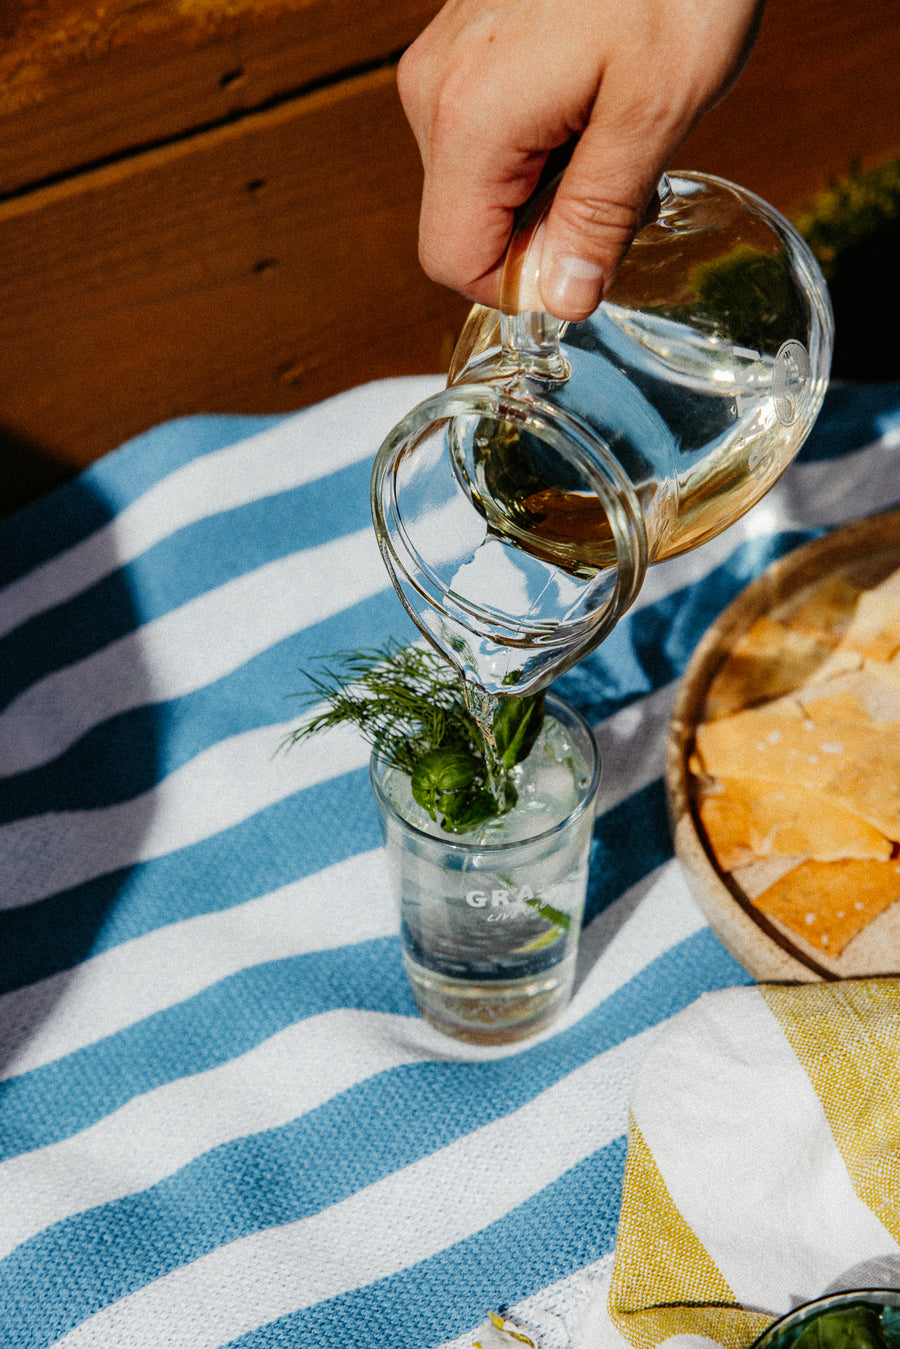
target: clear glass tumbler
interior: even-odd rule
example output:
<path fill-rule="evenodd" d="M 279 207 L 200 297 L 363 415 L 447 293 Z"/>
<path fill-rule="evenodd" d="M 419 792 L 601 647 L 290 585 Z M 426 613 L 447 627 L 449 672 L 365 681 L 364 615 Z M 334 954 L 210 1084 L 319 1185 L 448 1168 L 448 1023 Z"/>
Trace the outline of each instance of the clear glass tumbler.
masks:
<path fill-rule="evenodd" d="M 399 902 L 404 962 L 415 1001 L 422 1015 L 444 1033 L 475 1044 L 502 1044 L 533 1035 L 553 1021 L 571 999 L 587 883 L 590 847 L 601 768 L 594 735 L 580 714 L 553 695 L 548 695 L 545 729 L 530 757 L 517 769 L 519 802 L 512 812 L 468 835 L 446 834 L 412 801 L 408 778 L 373 754 L 370 776 L 382 826 L 393 886 Z"/>
<path fill-rule="evenodd" d="M 830 1294 L 801 1305 L 776 1320 L 753 1343 L 751 1349 L 814 1349 L 830 1346 L 842 1349 L 895 1349 L 900 1339 L 900 1288 L 869 1288 L 863 1287 Z M 896 1277 L 888 1255 L 883 1271 L 890 1277 Z"/>

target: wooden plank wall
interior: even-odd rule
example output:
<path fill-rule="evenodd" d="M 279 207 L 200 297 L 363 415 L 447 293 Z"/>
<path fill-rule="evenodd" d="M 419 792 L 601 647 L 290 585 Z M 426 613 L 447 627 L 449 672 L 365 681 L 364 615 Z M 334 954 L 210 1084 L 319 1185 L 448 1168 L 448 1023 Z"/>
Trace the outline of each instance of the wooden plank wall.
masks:
<path fill-rule="evenodd" d="M 438 7 L 430 0 L 195 0 L 195 4 L 8 0 L 0 30 L 0 421 L 9 479 L 38 463 L 35 490 L 165 418 L 201 411 L 275 412 L 298 408 L 365 379 L 444 368 L 467 305 L 423 278 L 415 254 L 420 162 L 395 94 L 398 55 Z M 790 212 L 854 160 L 870 165 L 900 152 L 896 79 L 900 50 L 895 0 L 770 0 L 757 50 L 736 89 L 684 146 L 678 163 L 731 176 Z"/>
<path fill-rule="evenodd" d="M 900 155 L 900 96 L 897 73 L 900 62 L 900 7 L 895 0 L 768 0 L 758 44 L 735 88 L 694 132 L 680 152 L 679 163 L 731 178 L 763 196 L 790 217 L 833 179 L 845 177 L 855 166 L 870 168 Z"/>

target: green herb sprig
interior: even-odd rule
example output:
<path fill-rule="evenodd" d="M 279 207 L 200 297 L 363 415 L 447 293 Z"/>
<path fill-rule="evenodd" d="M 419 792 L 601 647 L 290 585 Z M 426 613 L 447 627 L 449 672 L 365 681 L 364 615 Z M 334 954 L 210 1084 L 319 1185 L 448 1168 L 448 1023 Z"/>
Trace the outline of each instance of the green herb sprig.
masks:
<path fill-rule="evenodd" d="M 465 833 L 491 818 L 505 814 L 515 803 L 517 795 L 510 771 L 530 754 L 544 721 L 544 694 L 521 697 L 504 696 L 492 723 L 496 749 L 493 776 L 488 772 L 484 740 L 476 720 L 466 705 L 461 683 L 447 663 L 434 652 L 389 640 L 383 647 L 335 653 L 318 673 L 308 673 L 308 690 L 298 695 L 309 708 L 326 704 L 291 733 L 287 743 L 293 745 L 339 724 L 353 724 L 378 754 L 394 767 L 410 776 L 413 798 L 449 833 Z"/>

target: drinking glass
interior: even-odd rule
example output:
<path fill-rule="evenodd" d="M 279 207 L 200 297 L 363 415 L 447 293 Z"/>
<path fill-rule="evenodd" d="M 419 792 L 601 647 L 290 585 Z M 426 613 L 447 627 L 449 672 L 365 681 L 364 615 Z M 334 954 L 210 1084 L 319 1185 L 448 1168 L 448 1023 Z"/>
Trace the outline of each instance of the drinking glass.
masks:
<path fill-rule="evenodd" d="M 571 998 L 587 883 L 590 848 L 601 770 L 599 754 L 591 729 L 580 714 L 552 694 L 547 696 L 545 730 L 528 759 L 517 768 L 519 800 L 514 810 L 465 835 L 445 833 L 412 801 L 408 778 L 376 754 L 372 756 L 370 776 L 383 831 L 393 887 L 399 903 L 404 963 L 414 998 L 421 1014 L 441 1031 L 471 1043 L 502 1044 L 533 1035 L 555 1020 Z"/>
<path fill-rule="evenodd" d="M 802 1336 L 802 1349 L 818 1346 L 839 1345 L 844 1349 L 870 1349 L 882 1343 L 885 1349 L 895 1349 L 900 1337 L 900 1288 L 862 1288 L 842 1291 L 821 1297 L 797 1307 L 774 1322 L 754 1342 L 750 1349 L 790 1349 Z"/>

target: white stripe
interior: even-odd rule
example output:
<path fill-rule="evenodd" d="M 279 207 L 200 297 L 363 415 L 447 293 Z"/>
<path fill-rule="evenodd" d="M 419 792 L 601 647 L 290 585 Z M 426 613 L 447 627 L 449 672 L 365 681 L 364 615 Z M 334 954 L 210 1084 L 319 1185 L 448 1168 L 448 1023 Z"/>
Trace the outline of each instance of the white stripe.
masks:
<path fill-rule="evenodd" d="M 628 1101 L 636 1068 L 659 1029 L 654 1027 L 583 1066 L 516 1111 L 481 1128 L 315 1215 L 235 1241 L 151 1284 L 93 1316 L 58 1342 L 67 1349 L 126 1343 L 130 1349 L 211 1349 L 288 1313 L 393 1274 L 443 1250 L 492 1223 L 558 1179 L 568 1169 L 624 1133 Z"/>
<path fill-rule="evenodd" d="M 228 909 L 174 923 L 82 961 L 78 966 L 0 997 L 0 1080 L 36 1069 L 190 998 L 220 980 L 258 964 L 388 936 L 398 929 L 398 921 L 381 848 L 356 856 L 272 892 Z"/>
<path fill-rule="evenodd" d="M 532 1044 L 549 1038 L 574 1025 L 668 951 L 709 925 L 690 894 L 680 865 L 674 858 L 624 892 L 597 916 L 581 934 L 574 993 L 571 1002 L 549 1029 L 533 1039 Z M 513 1052 L 519 1047 L 513 1046 L 505 1052 Z"/>
<path fill-rule="evenodd" d="M 820 1101 L 779 1026 L 756 989 L 737 989 L 704 996 L 678 1018 L 648 1057 L 633 1095 L 633 1114 L 677 1208 L 709 1254 L 742 1305 L 778 1314 L 789 1310 L 795 1298 L 823 1288 L 859 1262 L 900 1250 L 892 1236 L 855 1192 L 834 1141 Z"/>
<path fill-rule="evenodd" d="M 707 927 L 707 922 L 690 894 L 680 863 L 672 859 L 631 887 L 596 917 L 582 935 L 577 968 L 586 972 L 579 982 L 571 1004 L 555 1026 L 560 1029 L 581 1019 L 591 1008 L 600 1004 L 665 953 Z"/>
<path fill-rule="evenodd" d="M 669 725 L 680 681 L 672 681 L 643 698 L 628 705 L 593 727 L 600 751 L 602 770 L 599 810 L 604 813 L 634 794 L 664 776 L 666 747 Z"/>
<path fill-rule="evenodd" d="M 375 1074 L 427 1056 L 416 1052 L 402 1034 L 404 1017 L 342 1008 L 290 1025 L 251 1051 L 212 1069 L 186 1077 L 137 1097 L 96 1124 L 67 1139 L 0 1164 L 0 1189 L 4 1200 L 0 1216 L 0 1258 L 51 1223 L 149 1187 L 219 1145 L 266 1130 L 278 1128 Z"/>
<path fill-rule="evenodd" d="M 187 762 L 146 793 L 109 807 L 42 814 L 0 826 L 0 855 L 4 856 L 0 883 L 0 910 L 21 907 L 124 866 L 157 858 L 207 839 L 300 790 L 366 765 L 370 750 L 354 728 L 340 726 L 282 754 L 275 753 L 296 722 L 268 726 L 220 741 Z"/>
<path fill-rule="evenodd" d="M 50 761 L 95 726 L 116 715 L 147 704 L 183 696 L 219 680 L 276 643 L 390 587 L 372 530 L 364 530 L 267 564 L 200 595 L 81 660 L 43 677 L 14 699 L 0 715 L 0 762 L 6 776 Z"/>
<path fill-rule="evenodd" d="M 384 937 L 397 931 L 396 903 L 390 887 L 382 848 L 356 856 L 261 897 L 225 910 L 174 923 L 89 958 L 72 971 L 65 971 L 0 997 L 0 1081 L 38 1068 L 179 1003 L 237 971 L 267 961 Z M 576 1023 L 654 960 L 704 927 L 706 922 L 690 896 L 679 865 L 673 860 L 633 887 L 600 914 L 582 935 L 575 995 L 561 1017 L 535 1040 L 547 1039 Z M 518 1045 L 482 1050 L 483 1057 L 504 1057 L 518 1052 Z"/>
<path fill-rule="evenodd" d="M 123 509 L 112 522 L 15 581 L 0 592 L 0 637 L 36 614 L 65 601 L 187 525 L 229 509 L 300 486 L 371 455 L 390 427 L 418 402 L 439 390 L 445 382 L 439 375 L 377 381 L 336 396 L 269 429 L 226 448 L 199 457 L 167 476 Z M 862 484 L 866 495 L 856 513 L 883 508 L 874 484 L 870 478 Z M 793 465 L 787 475 L 805 474 L 810 468 L 833 469 L 847 460 L 832 460 L 826 465 Z M 896 432 L 875 443 L 874 448 L 891 449 Z M 784 479 L 772 490 L 783 493 Z"/>
<path fill-rule="evenodd" d="M 50 812 L 0 826 L 0 848 L 5 860 L 0 885 L 0 910 L 20 907 L 118 868 L 159 857 L 215 835 L 305 787 L 366 765 L 369 751 L 363 740 L 352 730 L 332 731 L 287 752 L 276 753 L 296 721 L 249 731 L 216 743 L 174 771 L 147 792 L 111 806 L 82 811 Z M 605 811 L 662 774 L 666 728 L 677 686 L 675 682 L 613 716 L 596 728 L 604 771 L 600 808 Z"/>
<path fill-rule="evenodd" d="M 614 1259 L 614 1252 L 610 1251 L 576 1272 L 550 1284 L 504 1311 L 504 1319 L 520 1333 L 526 1333 L 543 1349 L 593 1349 L 593 1341 L 586 1337 L 592 1333 L 596 1305 Z M 478 1327 L 474 1327 L 464 1334 L 442 1344 L 438 1349 L 472 1349 L 473 1340 L 484 1327 L 484 1322 Z M 512 1341 L 507 1349 L 515 1349 Z"/>
<path fill-rule="evenodd" d="M 192 600 L 90 656 L 40 680 L 16 698 L 0 716 L 0 762 L 6 775 L 34 767 L 54 757 L 103 720 L 138 706 L 180 696 L 210 684 L 285 637 L 386 588 L 389 583 L 371 530 L 367 529 L 262 566 Z M 878 448 L 823 465 L 795 466 L 789 482 L 782 478 L 772 498 L 704 548 L 650 570 L 636 607 L 643 607 L 705 575 L 713 566 L 725 561 L 742 540 L 775 527 L 790 527 L 794 513 L 808 526 L 817 519 L 838 520 L 857 514 L 871 497 L 873 508 L 886 506 L 883 480 L 873 489 L 871 457 Z M 833 484 L 837 475 L 844 489 L 836 500 Z"/>
<path fill-rule="evenodd" d="M 295 488 L 371 456 L 388 430 L 412 405 L 440 389 L 444 381 L 437 375 L 380 381 L 348 391 L 300 413 L 285 422 L 221 450 L 194 459 L 153 486 L 126 507 L 110 523 L 7 586 L 0 594 L 0 637 L 41 611 L 66 601 L 184 527 L 221 512 Z"/>

